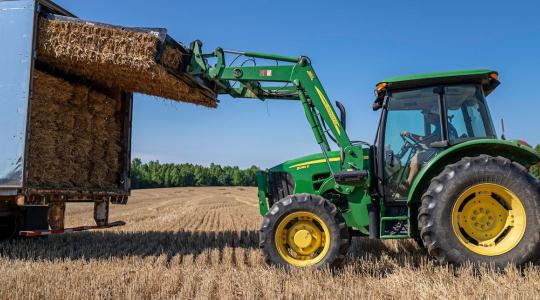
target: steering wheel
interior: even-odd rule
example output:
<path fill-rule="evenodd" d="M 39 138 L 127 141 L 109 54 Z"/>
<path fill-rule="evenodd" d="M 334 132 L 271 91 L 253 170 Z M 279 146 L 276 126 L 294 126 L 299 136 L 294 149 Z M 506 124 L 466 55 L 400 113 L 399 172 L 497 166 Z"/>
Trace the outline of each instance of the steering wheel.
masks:
<path fill-rule="evenodd" d="M 411 137 L 410 136 L 409 137 L 407 132 L 401 132 L 400 135 L 404 142 L 401 148 L 398 153 L 394 154 L 398 159 L 402 159 L 408 152 L 411 148 L 415 149 L 416 150 L 420 148 L 418 147 L 421 147 L 420 143 Z"/>
<path fill-rule="evenodd" d="M 400 133 L 401 138 L 403 139 L 405 143 L 404 146 L 407 144 L 409 144 L 414 147 L 418 149 L 423 149 L 423 147 L 419 140 L 416 139 L 410 132 L 404 131 Z"/>

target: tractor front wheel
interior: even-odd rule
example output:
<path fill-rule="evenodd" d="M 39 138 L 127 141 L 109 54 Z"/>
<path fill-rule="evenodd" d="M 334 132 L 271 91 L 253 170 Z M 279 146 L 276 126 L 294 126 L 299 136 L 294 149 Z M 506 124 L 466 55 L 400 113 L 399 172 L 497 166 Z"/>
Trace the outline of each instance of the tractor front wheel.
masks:
<path fill-rule="evenodd" d="M 320 196 L 305 194 L 289 195 L 274 204 L 264 219 L 260 232 L 260 246 L 263 250 L 267 262 L 287 268 L 291 267 L 313 267 L 320 268 L 326 266 L 337 266 L 343 259 L 348 250 L 350 238 L 347 227 L 336 206 Z"/>
<path fill-rule="evenodd" d="M 475 264 L 490 263 L 500 268 L 510 263 L 520 265 L 536 260 L 540 252 L 540 183 L 530 175 L 526 168 L 505 158 L 482 155 L 474 158 L 464 158 L 455 164 L 447 166 L 442 173 L 432 179 L 430 186 L 422 198 L 422 205 L 419 212 L 418 220 L 421 237 L 430 254 L 440 261 L 460 265 L 468 261 Z"/>

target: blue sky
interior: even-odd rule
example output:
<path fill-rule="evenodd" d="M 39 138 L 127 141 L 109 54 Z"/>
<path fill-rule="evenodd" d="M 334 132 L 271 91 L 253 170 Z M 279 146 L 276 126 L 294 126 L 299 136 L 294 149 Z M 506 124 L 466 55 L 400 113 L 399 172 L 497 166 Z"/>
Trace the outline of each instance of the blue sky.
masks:
<path fill-rule="evenodd" d="M 348 131 L 351 139 L 373 141 L 379 113 L 371 111 L 374 83 L 386 77 L 418 73 L 476 68 L 491 68 L 499 71 L 502 84 L 488 99 L 497 129 L 500 134 L 500 119 L 504 116 L 507 137 L 526 140 L 533 144 L 540 144 L 540 98 L 534 90 L 540 84 L 540 2 L 536 1 L 273 1 L 252 1 L 92 0 L 57 0 L 56 2 L 82 18 L 126 26 L 167 27 L 171 36 L 187 45 L 194 39 L 202 40 L 207 51 L 220 47 L 237 50 L 266 52 L 292 56 L 306 55 L 310 57 L 319 76 L 332 100 L 340 100 L 348 108 Z M 220 107 L 216 110 L 136 94 L 133 130 L 133 155 L 144 160 L 158 159 L 162 162 L 188 162 L 206 165 L 212 162 L 229 165 L 269 167 L 288 159 L 319 151 L 299 102 L 236 100 L 222 95 Z"/>

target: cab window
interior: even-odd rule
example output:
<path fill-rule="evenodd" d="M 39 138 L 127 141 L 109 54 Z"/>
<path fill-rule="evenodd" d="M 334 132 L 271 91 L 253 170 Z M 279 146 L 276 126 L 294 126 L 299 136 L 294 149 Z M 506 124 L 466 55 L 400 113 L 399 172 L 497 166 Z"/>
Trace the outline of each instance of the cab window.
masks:
<path fill-rule="evenodd" d="M 459 143 L 467 140 L 481 138 L 495 138 L 495 134 L 484 96 L 480 87 L 472 84 L 470 85 L 465 85 L 449 86 L 445 87 L 444 100 L 447 111 L 448 123 L 448 135 L 451 143 Z"/>

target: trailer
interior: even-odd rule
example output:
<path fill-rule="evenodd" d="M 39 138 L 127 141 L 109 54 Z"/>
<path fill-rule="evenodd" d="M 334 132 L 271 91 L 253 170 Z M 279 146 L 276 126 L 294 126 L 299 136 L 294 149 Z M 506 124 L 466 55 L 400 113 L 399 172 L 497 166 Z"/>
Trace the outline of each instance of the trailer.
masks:
<path fill-rule="evenodd" d="M 0 140 L 0 239 L 10 238 L 18 235 L 31 236 L 69 232 L 123 225 L 123 222 L 108 222 L 109 204 L 126 204 L 130 193 L 130 174 L 133 92 L 140 92 L 212 107 L 216 106 L 215 93 L 205 82 L 187 74 L 185 70 L 191 61 L 190 50 L 167 35 L 166 29 L 144 28 L 126 28 L 82 20 L 49 0 L 0 0 Z M 107 68 L 115 62 L 101 59 L 95 49 L 73 54 L 61 46 L 87 41 L 76 34 L 101 31 L 113 33 L 139 34 L 155 44 L 155 53 L 150 52 L 152 63 L 146 63 L 134 73 L 123 65 L 112 71 Z M 94 217 L 96 225 L 86 225 L 75 228 L 64 228 L 65 205 L 70 202 L 94 202 Z M 94 59 L 94 65 L 85 65 L 80 55 L 89 53 L 87 59 Z M 131 53 L 124 51 L 122 63 L 130 63 Z M 124 78 L 134 81 L 132 85 Z M 125 40 L 136 40 L 131 37 Z"/>
<path fill-rule="evenodd" d="M 0 74 L 0 116 L 0 168 L 0 236 L 5 239 L 19 234 L 30 235 L 51 230 L 58 232 L 64 230 L 64 211 L 67 202 L 93 202 L 96 227 L 109 227 L 108 214 L 109 204 L 126 204 L 130 191 L 129 173 L 130 159 L 132 100 L 132 93 L 123 91 L 115 95 L 121 103 L 121 139 L 120 162 L 118 166 L 118 177 L 113 184 L 105 188 L 96 188 L 95 186 L 59 185 L 49 182 L 41 184 L 30 178 L 32 172 L 37 172 L 45 178 L 50 171 L 45 165 L 36 170 L 32 170 L 31 151 L 32 137 L 40 138 L 32 125 L 33 119 L 33 96 L 41 92 L 33 90 L 36 79 L 36 36 L 38 16 L 51 13 L 69 17 L 76 17 L 50 1 L 19 0 L 21 1 L 0 1 L 0 31 L 1 47 L 0 64 L 3 70 Z M 56 84 L 43 79 L 39 84 Z M 54 145 L 58 147 L 67 147 L 67 145 Z M 55 90 L 59 86 L 49 86 Z"/>

